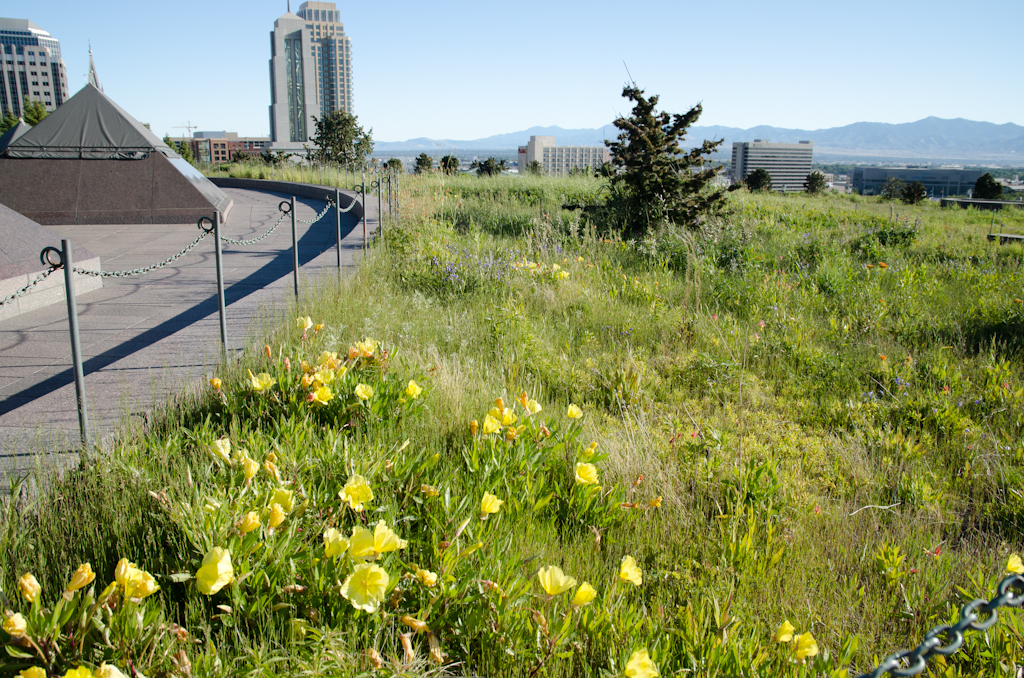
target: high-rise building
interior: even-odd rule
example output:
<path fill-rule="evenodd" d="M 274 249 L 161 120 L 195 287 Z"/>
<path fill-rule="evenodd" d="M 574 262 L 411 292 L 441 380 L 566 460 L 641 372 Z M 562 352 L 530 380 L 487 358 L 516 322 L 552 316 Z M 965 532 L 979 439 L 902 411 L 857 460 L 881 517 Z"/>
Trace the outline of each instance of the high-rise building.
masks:
<path fill-rule="evenodd" d="M 0 18 L 0 49 L 3 61 L 0 75 L 0 112 L 9 111 L 20 117 L 23 113 L 22 106 L 25 97 L 42 102 L 47 111 L 53 111 L 69 97 L 66 68 L 61 56 L 59 42 L 37 25 L 25 19 Z"/>
<path fill-rule="evenodd" d="M 594 170 L 611 160 L 610 150 L 604 146 L 555 146 L 555 136 L 531 136 L 527 146 L 518 146 L 518 171 L 525 174 L 531 162 L 539 162 L 543 174 L 554 175 L 568 174 L 571 170 L 588 168 Z"/>
<path fill-rule="evenodd" d="M 335 3 L 307 1 L 301 4 L 297 14 L 287 13 L 276 20 L 271 35 L 270 85 L 271 89 L 270 121 L 272 148 L 299 150 L 314 135 L 314 118 L 340 110 L 352 114 L 353 105 L 351 43 L 345 33 Z"/>
<path fill-rule="evenodd" d="M 808 174 L 812 171 L 813 142 L 809 141 L 801 141 L 797 143 L 771 143 L 767 140 L 756 139 L 752 142 L 733 142 L 730 175 L 733 182 L 741 182 L 752 172 L 758 169 L 766 169 L 771 176 L 773 191 L 802 191 Z"/>

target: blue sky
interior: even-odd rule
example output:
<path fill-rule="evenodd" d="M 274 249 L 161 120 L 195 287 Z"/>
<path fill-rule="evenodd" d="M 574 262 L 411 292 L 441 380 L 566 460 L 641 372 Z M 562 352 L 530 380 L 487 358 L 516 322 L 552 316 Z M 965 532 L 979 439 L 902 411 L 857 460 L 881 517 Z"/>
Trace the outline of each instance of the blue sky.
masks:
<path fill-rule="evenodd" d="M 543 125 L 577 128 L 602 126 L 629 109 L 620 94 L 628 73 L 650 94 L 660 94 L 663 109 L 681 113 L 700 100 L 705 110 L 698 124 L 749 127 L 761 124 L 814 130 L 862 121 L 900 123 L 931 116 L 1024 124 L 1024 90 L 1010 84 L 1019 72 L 1021 0 L 994 0 L 978 7 L 965 2 L 904 0 L 839 2 L 767 1 L 695 2 L 688 0 L 643 2 L 520 0 L 516 2 L 392 0 L 388 2 L 337 3 L 353 47 L 355 112 L 378 141 L 395 141 L 418 137 L 471 139 Z M 5 3 L 0 15 L 33 20 L 60 41 L 72 92 L 84 85 L 91 39 L 100 80 L 109 96 L 161 135 L 189 121 L 204 130 L 228 130 L 251 136 L 269 134 L 269 35 L 275 19 L 286 11 L 285 0 L 236 2 L 183 0 L 173 3 L 52 1 Z"/>

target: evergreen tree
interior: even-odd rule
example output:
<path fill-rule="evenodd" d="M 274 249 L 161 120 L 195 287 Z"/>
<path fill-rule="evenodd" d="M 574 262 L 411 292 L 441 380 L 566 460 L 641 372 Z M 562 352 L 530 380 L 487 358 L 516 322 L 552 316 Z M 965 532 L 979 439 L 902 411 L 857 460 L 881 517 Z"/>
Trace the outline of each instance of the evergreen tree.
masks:
<path fill-rule="evenodd" d="M 42 102 L 38 100 L 30 100 L 27 94 L 24 98 L 22 119 L 28 124 L 32 126 L 37 124 L 49 114 Z"/>
<path fill-rule="evenodd" d="M 476 169 L 478 176 L 490 176 L 499 175 L 508 168 L 507 161 L 503 159 L 500 161 L 492 156 L 483 161 L 476 160 L 470 165 L 470 169 Z"/>
<path fill-rule="evenodd" d="M 903 190 L 901 198 L 904 203 L 911 204 L 915 204 L 923 200 L 927 197 L 927 190 L 923 184 L 917 180 L 906 185 Z"/>
<path fill-rule="evenodd" d="M 433 169 L 433 159 L 425 153 L 421 153 L 417 158 L 414 170 L 416 174 L 430 173 Z"/>
<path fill-rule="evenodd" d="M 772 179 L 770 174 L 765 168 L 758 168 L 746 176 L 744 182 L 750 192 L 771 191 L 772 187 Z"/>
<path fill-rule="evenodd" d="M 9 110 L 5 109 L 4 114 L 0 123 L 0 134 L 4 133 L 18 124 L 18 118 Z"/>
<path fill-rule="evenodd" d="M 538 161 L 534 160 L 527 164 L 523 171 L 524 174 L 528 174 L 538 176 L 540 176 L 543 172 L 542 164 Z"/>
<path fill-rule="evenodd" d="M 989 173 L 984 173 L 976 182 L 972 194 L 973 198 L 988 200 L 997 200 L 1001 198 L 1003 193 L 1003 186 Z"/>
<path fill-rule="evenodd" d="M 816 195 L 822 192 L 826 189 L 827 185 L 824 174 L 821 172 L 816 170 L 809 173 L 806 178 L 804 185 L 805 192 L 811 195 Z"/>
<path fill-rule="evenodd" d="M 903 181 L 897 177 L 888 177 L 882 186 L 879 193 L 882 199 L 890 201 L 902 199 L 905 189 L 905 185 Z"/>
<path fill-rule="evenodd" d="M 401 173 L 403 170 L 403 164 L 399 158 L 390 158 L 384 165 L 385 169 L 391 172 L 397 173 Z"/>
<path fill-rule="evenodd" d="M 635 103 L 630 116 L 617 119 L 613 124 L 621 131 L 616 140 L 604 142 L 611 150 L 612 162 L 619 171 L 611 177 L 612 195 L 610 204 L 616 212 L 627 236 L 639 236 L 665 222 L 695 226 L 703 216 L 719 212 L 724 205 L 724 190 L 710 190 L 710 184 L 718 169 L 704 166 L 710 163 L 710 156 L 723 141 L 706 141 L 685 153 L 681 146 L 688 129 L 701 115 L 702 107 L 699 103 L 683 115 L 656 111 L 659 96 L 644 97 L 644 91 L 633 85 L 624 86 L 622 95 Z"/>
<path fill-rule="evenodd" d="M 365 167 L 366 159 L 373 151 L 372 129 L 366 131 L 359 125 L 357 116 L 339 110 L 318 119 L 314 117 L 316 132 L 311 141 L 316 144 L 316 149 L 309 152 L 309 160 L 318 163 L 335 163 L 347 166 Z"/>
<path fill-rule="evenodd" d="M 446 174 L 452 175 L 458 171 L 459 165 L 459 161 L 457 157 L 449 154 L 442 157 L 442 158 L 439 164 L 441 170 Z"/>

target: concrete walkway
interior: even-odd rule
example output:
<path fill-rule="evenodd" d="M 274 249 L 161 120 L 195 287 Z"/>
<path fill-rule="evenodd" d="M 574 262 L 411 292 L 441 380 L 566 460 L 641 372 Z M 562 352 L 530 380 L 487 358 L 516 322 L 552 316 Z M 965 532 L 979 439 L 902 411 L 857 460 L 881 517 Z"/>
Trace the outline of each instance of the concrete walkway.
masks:
<path fill-rule="evenodd" d="M 179 389 L 203 383 L 219 359 L 220 346 L 213 237 L 207 236 L 186 256 L 161 269 L 144 275 L 125 278 L 105 278 L 103 289 L 77 295 L 91 436 L 95 442 L 142 416 Z M 39 461 L 38 452 L 45 449 L 49 456 L 43 463 L 73 463 L 79 437 L 66 306 L 63 302 L 0 322 L 0 476 L 21 475 Z M 224 268 L 229 347 L 242 349 L 261 321 L 291 300 L 293 292 L 290 220 L 286 218 L 270 236 L 251 246 L 224 245 Z M 103 271 L 125 270 L 150 265 L 179 252 L 200 234 L 195 224 L 153 225 L 51 226 L 47 228 L 100 255 Z M 237 189 L 224 189 L 235 202 L 221 234 L 241 240 L 261 235 L 279 219 L 278 203 L 288 195 Z M 314 225 L 297 224 L 301 278 L 337 270 L 334 211 L 330 211 Z M 351 267 L 360 255 L 364 229 L 351 214 L 342 213 L 342 264 Z M 324 201 L 296 198 L 296 219 L 312 220 L 325 206 Z M 377 230 L 376 201 L 367 199 L 367 231 Z"/>

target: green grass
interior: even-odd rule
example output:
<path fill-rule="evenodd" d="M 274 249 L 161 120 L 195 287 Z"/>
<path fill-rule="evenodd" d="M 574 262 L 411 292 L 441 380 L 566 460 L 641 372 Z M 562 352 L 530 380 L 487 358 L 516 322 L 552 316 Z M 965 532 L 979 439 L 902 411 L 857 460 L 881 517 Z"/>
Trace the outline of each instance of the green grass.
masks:
<path fill-rule="evenodd" d="M 436 671 L 424 633 L 410 638 L 416 658 L 403 665 L 401 614 L 423 619 L 435 634 L 450 673 L 461 675 L 619 675 L 633 651 L 646 647 L 665 676 L 685 669 L 699 675 L 817 675 L 871 668 L 878 657 L 915 644 L 973 596 L 990 597 L 1010 555 L 1024 549 L 1024 392 L 1021 246 L 988 243 L 989 214 L 927 205 L 893 206 L 854 196 L 819 197 L 730 194 L 730 215 L 693 233 L 668 229 L 627 244 L 562 205 L 593 203 L 604 190 L 599 179 L 403 177 L 403 219 L 345 283 L 316 279 L 264 340 L 272 357 L 256 351 L 222 370 L 224 398 L 209 388 L 167 409 L 148 432 L 126 436 L 105 456 L 58 479 L 36 500 L 17 492 L 0 527 L 1 583 L 10 597 L 22 572 L 34 572 L 51 607 L 79 562 L 92 562 L 100 592 L 122 556 L 154 574 L 163 589 L 137 606 L 188 629 L 196 644 L 166 630 L 147 640 L 127 601 L 110 614 L 111 644 L 94 643 L 82 660 L 136 666 L 147 675 L 176 671 L 183 651 L 196 675 L 349 675 L 370 669 L 369 649 L 382 655 L 385 673 Z M 375 613 L 357 612 L 338 590 L 353 564 L 323 559 L 323 530 L 374 523 L 383 518 L 409 546 L 376 560 L 398 584 Z M 1024 622 L 1011 611 L 987 634 L 974 634 L 934 675 L 1014 675 L 1024 658 Z M 271 451 L 297 506 L 276 531 L 239 535 L 233 526 L 246 511 L 266 512 L 276 482 L 264 471 L 248 486 L 238 469 L 210 459 L 204 449 L 223 434 L 261 463 Z M 387 360 L 353 361 L 326 406 L 307 406 L 296 383 L 301 359 L 314 363 L 323 350 L 340 352 L 367 336 L 385 342 Z M 190 578 L 212 546 L 230 546 L 239 581 L 205 597 Z M 591 606 L 568 614 L 569 592 L 547 601 L 534 574 L 550 564 L 599 592 Z M 511 443 L 471 434 L 500 396 L 529 426 Z M 793 648 L 771 638 L 784 619 L 815 638 L 822 652 L 805 664 L 791 663 Z M 337 497 L 354 473 L 367 477 L 376 497 L 359 515 Z M 573 469 L 594 441 L 601 492 L 574 483 Z M 250 390 L 247 370 L 284 377 L 286 386 L 270 397 Z M 620 560 L 633 555 L 643 572 L 643 586 L 616 582 Z M 498 514 L 481 521 L 479 504 L 485 490 L 506 501 Z M 441 586 L 429 590 L 411 578 L 418 567 L 442 573 Z M 523 391 L 544 409 L 531 419 L 512 401 Z M 299 314 L 325 326 L 304 340 L 293 319 Z M 372 408 L 353 395 L 357 382 L 374 386 Z M 1000 212 L 1009 227 L 1024 227 L 1024 212 Z M 401 394 L 409 378 L 424 388 L 416 400 Z M 565 417 L 570 402 L 586 413 L 580 422 Z M 292 167 L 279 178 L 313 180 Z"/>

